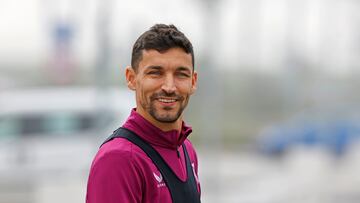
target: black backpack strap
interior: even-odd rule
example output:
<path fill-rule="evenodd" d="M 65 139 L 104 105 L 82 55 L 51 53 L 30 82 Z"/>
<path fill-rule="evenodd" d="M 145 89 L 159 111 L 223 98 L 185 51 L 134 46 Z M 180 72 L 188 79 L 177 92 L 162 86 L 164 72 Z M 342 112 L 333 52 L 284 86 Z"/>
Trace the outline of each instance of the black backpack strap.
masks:
<path fill-rule="evenodd" d="M 189 200 L 182 200 L 185 202 L 198 203 L 202 202 L 200 200 L 200 194 L 199 194 L 197 186 L 197 182 L 195 178 L 195 171 L 191 163 L 191 161 L 184 143 L 182 145 L 185 157 L 187 170 L 187 180 L 186 185 L 187 185 L 184 190 L 184 191 L 186 194 L 186 196 L 192 197 L 191 201 Z"/>
<path fill-rule="evenodd" d="M 195 179 L 189 157 L 184 144 L 182 145 L 184 152 L 186 163 L 188 177 L 186 182 L 182 182 L 174 173 L 158 152 L 149 144 L 138 136 L 133 132 L 125 128 L 119 128 L 108 138 L 106 140 L 101 146 L 107 142 L 115 138 L 120 137 L 124 138 L 128 140 L 141 148 L 153 162 L 163 176 L 166 185 L 167 185 L 171 195 L 173 203 L 200 203 L 200 196 L 198 193 Z"/>

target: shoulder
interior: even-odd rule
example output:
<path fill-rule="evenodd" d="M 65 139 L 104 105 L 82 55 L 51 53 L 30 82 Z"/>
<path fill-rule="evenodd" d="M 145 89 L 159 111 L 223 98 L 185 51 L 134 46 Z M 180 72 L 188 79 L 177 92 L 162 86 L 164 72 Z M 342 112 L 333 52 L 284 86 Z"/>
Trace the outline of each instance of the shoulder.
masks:
<path fill-rule="evenodd" d="M 132 147 L 133 149 L 132 143 L 131 143 L 125 139 L 120 138 L 116 138 L 110 141 L 109 141 L 101 146 L 97 153 L 93 162 L 93 165 L 95 165 L 99 162 L 109 161 L 112 160 L 131 159 L 132 157 Z"/>
<path fill-rule="evenodd" d="M 184 142 L 185 145 L 188 151 L 190 150 L 195 151 L 195 149 L 192 143 L 189 139 L 186 139 Z"/>
<path fill-rule="evenodd" d="M 146 158 L 146 157 L 142 150 L 136 145 L 126 139 L 122 138 L 116 138 L 114 139 L 109 141 L 101 146 L 95 157 L 93 162 L 92 167 L 94 167 L 100 164 L 102 165 L 105 164 L 111 164 L 114 168 L 117 164 L 122 166 L 131 164 L 136 165 L 139 160 Z"/>
<path fill-rule="evenodd" d="M 100 171 L 103 173 L 107 173 L 111 174 L 116 171 L 116 174 L 121 175 L 121 173 L 127 174 L 136 172 L 136 164 L 133 160 L 134 155 L 133 150 L 133 144 L 128 141 L 119 137 L 108 142 L 101 146 L 94 159 L 92 163 L 91 170 L 92 173 L 95 174 L 99 173 Z"/>
<path fill-rule="evenodd" d="M 102 170 L 122 170 L 120 171 L 127 174 L 124 175 L 133 175 L 133 173 L 138 173 L 142 175 L 153 168 L 153 164 L 151 160 L 142 149 L 133 143 L 128 140 L 124 138 L 116 138 L 102 145 L 95 157 L 92 164 L 91 169 L 96 171 L 99 167 Z"/>
<path fill-rule="evenodd" d="M 94 191 L 90 193 L 101 194 L 109 194 L 113 195 L 120 188 L 126 188 L 135 192 L 135 193 L 141 191 L 142 186 L 144 178 L 144 171 L 141 169 L 145 168 L 140 166 L 142 163 L 138 161 L 139 154 L 134 151 L 134 145 L 126 139 L 120 138 L 116 138 L 101 146 L 92 163 L 90 170 L 88 182 L 88 190 Z M 100 190 L 101 191 L 103 187 L 110 188 L 109 191 L 95 192 Z"/>

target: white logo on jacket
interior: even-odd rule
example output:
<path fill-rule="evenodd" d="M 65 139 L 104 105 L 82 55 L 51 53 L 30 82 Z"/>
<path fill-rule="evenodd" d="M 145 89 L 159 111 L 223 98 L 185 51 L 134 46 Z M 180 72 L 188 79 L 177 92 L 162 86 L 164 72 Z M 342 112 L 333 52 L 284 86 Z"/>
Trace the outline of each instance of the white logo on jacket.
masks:
<path fill-rule="evenodd" d="M 159 177 L 154 171 L 153 174 L 158 183 L 157 185 L 158 189 L 160 187 L 165 187 L 166 186 L 164 182 L 163 183 L 163 178 L 161 173 L 160 172 Z"/>

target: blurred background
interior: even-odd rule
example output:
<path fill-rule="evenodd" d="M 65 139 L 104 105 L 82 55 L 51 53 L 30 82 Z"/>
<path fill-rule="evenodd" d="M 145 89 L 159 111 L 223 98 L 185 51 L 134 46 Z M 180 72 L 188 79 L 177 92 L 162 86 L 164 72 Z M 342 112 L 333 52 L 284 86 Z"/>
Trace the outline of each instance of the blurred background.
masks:
<path fill-rule="evenodd" d="M 0 203 L 39 203 L 84 202 L 87 178 L 91 162 L 99 146 L 127 117 L 131 108 L 135 106 L 133 93 L 126 89 L 124 71 L 130 61 L 132 44 L 140 34 L 156 23 L 173 23 L 188 36 L 194 45 L 196 69 L 199 74 L 199 87 L 186 111 L 186 121 L 193 126 L 194 131 L 190 138 L 198 150 L 202 188 L 202 202 L 251 203 L 336 203 L 360 203 L 360 96 L 357 92 L 360 88 L 360 2 L 352 0 L 182 0 L 175 2 L 160 0 L 149 1 L 81 0 L 0 0 Z"/>

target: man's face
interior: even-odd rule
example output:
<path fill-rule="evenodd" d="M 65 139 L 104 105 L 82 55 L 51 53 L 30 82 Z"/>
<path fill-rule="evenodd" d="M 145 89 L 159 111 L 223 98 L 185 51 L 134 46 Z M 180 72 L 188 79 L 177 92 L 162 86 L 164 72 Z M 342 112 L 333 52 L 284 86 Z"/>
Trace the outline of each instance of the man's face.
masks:
<path fill-rule="evenodd" d="M 136 92 L 137 111 L 146 118 L 151 120 L 153 119 L 162 123 L 175 123 L 181 116 L 183 111 L 187 105 L 190 95 L 196 90 L 197 77 L 197 73 L 193 71 L 191 54 L 187 54 L 182 48 L 172 48 L 162 53 L 155 50 L 143 50 L 143 55 L 136 72 L 132 68 L 128 68 L 126 74 L 129 87 Z"/>

